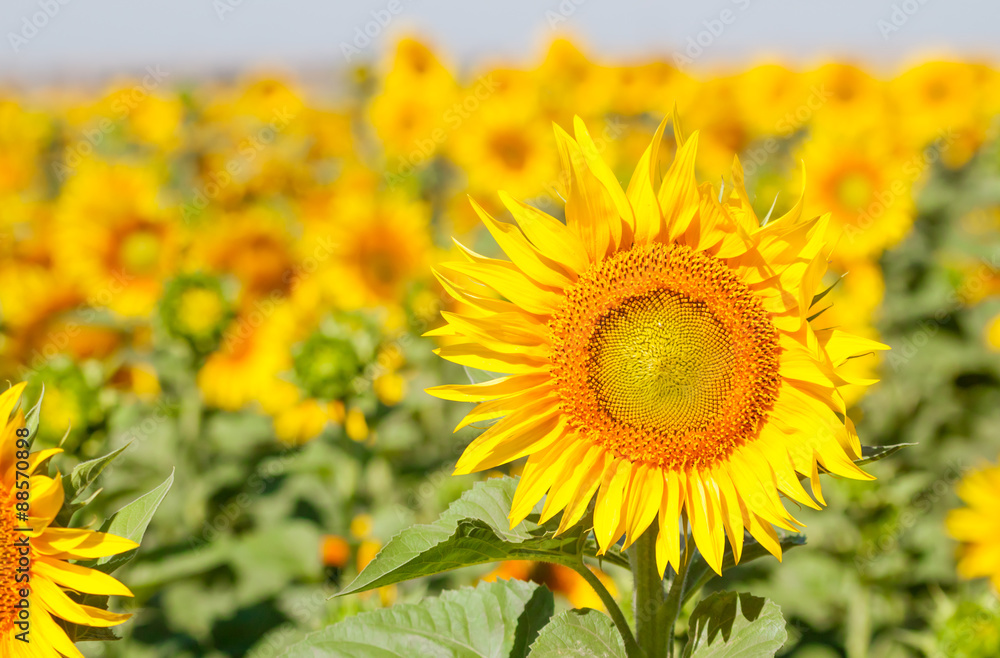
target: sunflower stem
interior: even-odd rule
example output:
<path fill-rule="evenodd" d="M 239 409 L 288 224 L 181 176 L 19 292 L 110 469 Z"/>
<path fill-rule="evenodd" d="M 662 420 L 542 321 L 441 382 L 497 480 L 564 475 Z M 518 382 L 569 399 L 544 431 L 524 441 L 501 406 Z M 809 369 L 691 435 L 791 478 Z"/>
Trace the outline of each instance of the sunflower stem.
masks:
<path fill-rule="evenodd" d="M 627 658 L 644 658 L 641 650 L 636 642 L 631 629 L 621 609 L 614 598 L 600 580 L 583 561 L 582 557 L 577 563 L 571 566 L 578 574 L 582 576 L 598 595 L 610 615 L 625 644 Z"/>
<path fill-rule="evenodd" d="M 656 540 L 658 529 L 655 524 L 644 532 L 628 550 L 629 559 L 634 581 L 634 615 L 636 626 L 636 638 L 646 658 L 665 658 L 667 654 L 668 628 L 659 622 L 657 613 L 664 604 L 664 592 L 662 576 L 657 566 L 656 557 Z"/>
<path fill-rule="evenodd" d="M 678 617 L 684 602 L 683 598 L 693 554 L 693 543 L 691 535 L 685 522 L 682 526 L 684 530 L 684 546 L 681 556 L 681 563 L 675 576 L 671 583 L 666 599 L 656 614 L 655 624 L 663 628 L 667 634 L 668 642 L 666 646 L 666 657 L 670 658 L 674 652 L 674 631 Z"/>

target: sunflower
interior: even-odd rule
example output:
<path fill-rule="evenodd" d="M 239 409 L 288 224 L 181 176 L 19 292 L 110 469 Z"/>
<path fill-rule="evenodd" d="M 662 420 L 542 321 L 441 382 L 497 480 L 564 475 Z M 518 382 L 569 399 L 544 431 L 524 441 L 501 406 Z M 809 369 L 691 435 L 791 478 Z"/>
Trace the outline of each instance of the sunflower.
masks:
<path fill-rule="evenodd" d="M 931 61 L 909 69 L 889 83 L 889 94 L 899 108 L 900 128 L 917 147 L 942 136 L 942 130 L 954 131 L 976 122 L 988 122 L 990 118 L 981 113 L 983 89 L 980 83 L 980 75 L 975 65 L 955 62 Z"/>
<path fill-rule="evenodd" d="M 803 84 L 808 87 L 808 94 L 802 107 L 797 110 L 793 120 L 778 129 L 785 131 L 793 131 L 803 127 L 809 122 L 822 127 L 832 127 L 841 132 L 856 135 L 875 130 L 883 130 L 887 122 L 888 98 L 885 84 L 852 64 L 830 62 L 815 70 L 804 74 Z"/>
<path fill-rule="evenodd" d="M 112 577 L 96 570 L 84 567 L 68 560 L 89 560 L 118 554 L 137 548 L 137 543 L 113 535 L 81 529 L 54 527 L 53 522 L 64 503 L 64 493 L 60 478 L 50 478 L 35 471 L 61 449 L 51 449 L 33 453 L 26 459 L 30 476 L 30 507 L 28 522 L 20 521 L 14 516 L 18 490 L 15 486 L 15 457 L 20 449 L 15 431 L 23 426 L 24 416 L 19 412 L 9 421 L 25 385 L 20 383 L 0 395 L 0 416 L 5 422 L 0 438 L 0 554 L 4 555 L 0 567 L 0 656 L 18 657 L 59 655 L 83 658 L 55 618 L 74 624 L 95 627 L 110 627 L 125 622 L 131 615 L 118 614 L 80 603 L 69 596 L 67 591 L 103 596 L 133 596 L 129 589 Z M 22 619 L 18 606 L 24 589 L 29 591 L 27 596 L 29 615 L 29 644 L 15 638 L 23 629 L 14 624 Z M 23 555 L 18 542 L 27 537 L 30 579 L 26 582 L 18 579 L 18 567 Z M 18 531 L 21 526 L 33 528 L 30 532 Z"/>
<path fill-rule="evenodd" d="M 175 213 L 159 204 L 160 173 L 153 167 L 134 167 L 93 161 L 81 166 L 67 184 L 57 202 L 53 239 L 53 256 L 62 275 L 78 284 L 91 306 L 107 308 L 125 317 L 141 317 L 152 311 L 161 292 L 163 278 L 172 271 L 180 246 Z"/>
<path fill-rule="evenodd" d="M 740 102 L 741 113 L 754 132 L 761 134 L 780 134 L 787 135 L 795 131 L 796 125 L 802 123 L 802 115 L 811 109 L 807 104 L 809 92 L 804 84 L 803 76 L 778 64 L 767 64 L 754 67 L 737 76 L 735 82 L 737 98 Z"/>
<path fill-rule="evenodd" d="M 1000 502 L 1000 466 L 988 466 L 967 474 L 957 488 L 957 493 L 967 506 L 953 510 L 947 515 L 946 526 L 949 534 L 961 543 L 958 571 L 963 578 L 989 577 L 996 591 L 1000 591 L 1000 519 L 996 512 Z"/>
<path fill-rule="evenodd" d="M 909 231 L 913 222 L 913 202 L 910 188 L 922 172 L 899 156 L 899 145 L 884 137 L 873 135 L 864 139 L 852 139 L 839 131 L 822 130 L 804 144 L 800 154 L 814 184 L 805 207 L 805 212 L 829 212 L 831 216 L 827 238 L 837 244 L 836 261 L 846 269 L 846 264 L 879 256 L 886 248 L 896 245 Z"/>
<path fill-rule="evenodd" d="M 338 307 L 348 310 L 385 306 L 391 314 L 399 315 L 405 295 L 427 268 L 433 246 L 430 234 L 430 208 L 425 204 L 408 198 L 401 194 L 387 194 L 377 199 L 367 195 L 347 192 L 332 206 L 332 214 L 321 223 L 314 223 L 313 230 L 326 227 L 328 251 L 323 254 L 331 262 L 317 274 L 327 283 L 327 292 Z"/>
<path fill-rule="evenodd" d="M 195 269 L 205 269 L 218 273 L 232 273 L 240 281 L 240 305 L 244 308 L 251 308 L 254 302 L 272 293 L 287 294 L 295 264 L 292 241 L 287 223 L 280 214 L 260 206 L 253 206 L 236 212 L 222 214 L 201 230 L 199 239 L 191 248 L 190 265 Z"/>
<path fill-rule="evenodd" d="M 440 265 L 437 274 L 448 292 L 475 310 L 463 315 L 445 313 L 446 325 L 430 334 L 451 334 L 465 340 L 436 350 L 440 356 L 462 365 L 507 374 L 481 384 L 439 386 L 427 390 L 443 399 L 480 402 L 459 425 L 502 417 L 467 447 L 455 473 L 477 472 L 527 457 L 509 518 L 516 525 L 546 493 L 542 521 L 562 512 L 560 532 L 579 522 L 595 494 L 594 532 L 602 553 L 624 536 L 626 548 L 659 518 L 656 544 L 658 569 L 680 566 L 678 523 L 686 517 L 698 548 L 715 571 L 720 572 L 727 535 L 738 561 L 746 530 L 779 559 L 782 551 L 772 524 L 795 532 L 800 525 L 779 500 L 780 493 L 810 508 L 823 504 L 818 475 L 823 471 L 855 479 L 872 479 L 852 462 L 862 451 L 838 388 L 846 384 L 837 371 L 847 359 L 886 346 L 836 330 L 814 331 L 808 320 L 827 263 L 826 216 L 803 220 L 800 207 L 761 226 L 747 199 L 738 159 L 733 167 L 734 186 L 725 200 L 707 184 L 699 185 L 693 176 L 698 134 L 686 139 L 674 120 L 678 154 L 658 187 L 654 164 L 666 120 L 662 123 L 624 192 L 599 155 L 581 119 L 575 119 L 576 140 L 557 127 L 556 138 L 569 181 L 565 223 L 500 193 L 518 225 L 499 222 L 483 213 L 483 222 L 512 260 L 491 259 L 466 249 L 467 261 Z M 463 274 L 483 285 L 476 287 L 456 283 Z M 812 497 L 800 483 L 800 475 L 811 482 Z"/>
<path fill-rule="evenodd" d="M 510 560 L 498 564 L 495 569 L 480 579 L 485 582 L 514 579 L 542 584 L 554 593 L 564 595 L 571 605 L 576 609 L 589 608 L 605 611 L 605 607 L 594 590 L 581 575 L 572 569 L 560 564 L 522 560 Z M 601 570 L 588 566 L 588 567 L 613 596 L 617 596 L 617 588 L 613 580 Z"/>
<path fill-rule="evenodd" d="M 462 127 L 461 139 L 453 140 L 450 153 L 457 165 L 468 175 L 470 188 L 480 190 L 499 184 L 519 196 L 537 195 L 554 186 L 558 170 L 556 161 L 547 145 L 549 135 L 545 121 L 518 118 L 511 105 L 511 111 L 500 113 L 482 113 Z"/>

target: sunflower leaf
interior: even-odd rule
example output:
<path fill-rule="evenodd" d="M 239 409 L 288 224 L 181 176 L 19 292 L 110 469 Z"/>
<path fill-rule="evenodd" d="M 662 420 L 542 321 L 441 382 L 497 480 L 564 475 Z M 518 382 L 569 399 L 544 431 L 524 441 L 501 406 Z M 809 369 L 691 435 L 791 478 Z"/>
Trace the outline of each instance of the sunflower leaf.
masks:
<path fill-rule="evenodd" d="M 352 583 L 339 596 L 361 592 L 419 577 L 441 573 L 463 567 L 505 560 L 536 560 L 571 565 L 578 564 L 581 524 L 556 538 L 552 524 L 538 525 L 534 515 L 511 529 L 508 518 L 517 483 L 516 478 L 495 478 L 477 484 L 451 505 L 435 524 L 418 525 L 405 529 L 390 540 Z"/>
<path fill-rule="evenodd" d="M 153 516 L 173 484 L 174 474 L 173 469 L 167 479 L 157 487 L 119 510 L 101 526 L 101 531 L 131 540 L 140 543 Z M 138 549 L 134 549 L 125 553 L 100 558 L 94 568 L 109 574 L 135 558 Z"/>
<path fill-rule="evenodd" d="M 773 657 L 782 647 L 788 638 L 785 623 L 779 607 L 771 601 L 745 593 L 727 592 L 714 593 L 700 602 L 692 613 L 689 622 L 689 640 L 682 653 L 682 658 L 735 658 L 739 656 L 753 656 L 757 658 Z"/>
<path fill-rule="evenodd" d="M 34 440 L 40 420 L 40 411 L 45 392 L 45 387 L 43 382 L 37 401 L 25 415 L 25 426 L 29 432 L 29 436 Z"/>
<path fill-rule="evenodd" d="M 554 617 L 541 631 L 532 647 L 528 658 L 625 658 L 627 654 L 623 640 L 610 617 L 599 611 L 590 608 L 568 610 Z"/>
<path fill-rule="evenodd" d="M 551 617 L 554 607 L 552 592 L 533 583 L 512 580 L 480 584 L 476 587 L 447 591 L 439 597 L 425 600 L 418 604 L 403 604 L 351 617 L 311 634 L 282 654 L 287 658 L 303 658 L 321 655 L 333 658 L 386 658 L 436 656 L 451 658 L 525 658 L 540 629 Z"/>
<path fill-rule="evenodd" d="M 98 478 L 105 468 L 127 449 L 131 444 L 129 443 L 108 454 L 77 465 L 70 473 L 62 478 L 65 493 L 68 500 L 73 500 Z"/>
<path fill-rule="evenodd" d="M 917 445 L 916 443 L 901 443 L 887 446 L 862 446 L 862 458 L 854 461 L 858 466 L 869 464 L 886 458 L 898 452 L 904 448 Z"/>

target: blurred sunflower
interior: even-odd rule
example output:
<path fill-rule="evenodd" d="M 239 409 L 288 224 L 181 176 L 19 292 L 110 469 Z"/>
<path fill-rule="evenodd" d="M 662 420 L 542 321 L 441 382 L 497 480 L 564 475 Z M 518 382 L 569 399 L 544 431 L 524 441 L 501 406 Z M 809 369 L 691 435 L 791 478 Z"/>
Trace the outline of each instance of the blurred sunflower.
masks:
<path fill-rule="evenodd" d="M 815 332 L 808 320 L 827 259 L 826 217 L 803 220 L 800 207 L 761 226 L 747 198 L 738 161 L 733 168 L 734 188 L 720 204 L 718 192 L 693 177 L 698 135 L 686 140 L 675 120 L 678 154 L 659 186 L 655 168 L 664 121 L 624 191 L 600 157 L 581 119 L 575 120 L 576 140 L 558 128 L 555 136 L 571 182 L 566 204 L 566 224 L 501 194 L 518 226 L 481 218 L 512 261 L 494 260 L 465 249 L 468 261 L 439 266 L 439 278 L 451 294 L 476 309 L 467 315 L 444 313 L 448 325 L 430 333 L 462 336 L 466 341 L 436 350 L 441 357 L 465 366 L 509 374 L 481 384 L 438 386 L 427 391 L 444 399 L 481 402 L 458 426 L 502 417 L 466 449 L 455 471 L 470 474 L 528 456 L 510 513 L 512 524 L 522 521 L 545 494 L 542 522 L 562 511 L 561 532 L 581 519 L 595 493 L 594 531 L 602 553 L 623 536 L 628 547 L 659 517 L 656 551 L 659 570 L 680 566 L 679 523 L 686 517 L 698 549 L 715 571 L 720 572 L 727 535 L 738 561 L 747 531 L 777 557 L 782 553 L 773 524 L 794 532 L 800 524 L 785 509 L 778 494 L 813 508 L 823 504 L 818 474 L 825 471 L 856 479 L 871 479 L 851 461 L 861 455 L 861 445 L 845 410 L 838 369 L 848 358 L 886 347 L 839 330 Z M 501 300 L 454 282 L 462 274 L 505 297 Z M 812 498 L 799 482 L 800 475 L 811 480 Z"/>
<path fill-rule="evenodd" d="M 804 106 L 791 117 L 792 121 L 779 127 L 779 131 L 790 133 L 812 124 L 816 126 L 815 131 L 835 130 L 839 133 L 855 136 L 884 126 L 887 120 L 888 100 L 885 83 L 852 64 L 832 62 L 824 65 L 815 70 L 804 74 L 802 84 L 808 88 Z"/>
<path fill-rule="evenodd" d="M 177 277 L 168 283 L 160 302 L 160 318 L 168 334 L 186 342 L 198 353 L 203 354 L 214 351 L 220 343 L 223 332 L 232 318 L 232 311 L 221 284 L 217 278 L 202 274 L 188 274 Z"/>
<path fill-rule="evenodd" d="M 446 140 L 446 113 L 453 111 L 458 86 L 450 72 L 426 45 L 414 39 L 401 39 L 392 57 L 380 91 L 372 98 L 369 109 L 369 118 L 383 146 L 390 157 L 390 169 L 396 176 L 405 176 L 410 169 L 420 166 L 429 161 Z"/>
<path fill-rule="evenodd" d="M 33 184 L 40 182 L 39 174 L 42 170 L 40 162 L 45 143 L 52 131 L 51 120 L 45 113 L 27 110 L 15 101 L 4 99 L 0 101 L 0 198 L 8 194 L 19 194 L 32 189 Z"/>
<path fill-rule="evenodd" d="M 967 126 L 972 122 L 989 120 L 982 111 L 981 90 L 977 71 L 973 65 L 954 62 L 930 61 L 909 69 L 892 80 L 888 87 L 889 96 L 900 109 L 897 114 L 902 132 L 912 144 L 918 148 L 931 141 Z"/>
<path fill-rule="evenodd" d="M 90 305 L 107 308 L 125 317 L 144 316 L 153 310 L 161 292 L 163 279 L 173 271 L 179 248 L 179 232 L 175 214 L 158 203 L 160 178 L 153 168 L 90 161 L 81 166 L 65 187 L 57 203 L 53 240 L 54 258 L 58 268 L 71 280 L 76 281 Z"/>
<path fill-rule="evenodd" d="M 192 246 L 189 261 L 192 269 L 202 269 L 221 274 L 233 274 L 240 281 L 239 305 L 249 310 L 255 301 L 272 293 L 286 294 L 289 290 L 295 265 L 294 240 L 287 221 L 278 213 L 260 206 L 251 206 L 236 212 L 226 213 L 216 218 L 199 231 L 199 239 Z"/>
<path fill-rule="evenodd" d="M 698 109 L 695 115 L 695 126 L 701 134 L 697 166 L 709 178 L 716 179 L 727 173 L 734 154 L 742 153 L 751 145 L 758 135 L 754 130 L 747 117 L 732 108 L 738 107 L 740 86 L 738 76 L 728 76 L 708 80 L 699 87 L 692 104 Z"/>
<path fill-rule="evenodd" d="M 225 410 L 236 411 L 263 397 L 267 398 L 272 392 L 272 382 L 276 375 L 288 367 L 291 358 L 282 350 L 279 340 L 286 331 L 274 321 L 274 301 L 270 306 L 236 317 L 222 334 L 220 347 L 207 358 L 197 375 L 197 383 L 206 404 Z"/>
<path fill-rule="evenodd" d="M 618 67 L 614 69 L 615 82 L 610 96 L 612 112 L 628 116 L 662 111 L 662 108 L 675 104 L 683 110 L 687 109 L 698 85 L 697 81 L 670 64 L 665 62 L 652 62 L 635 65 Z"/>
<path fill-rule="evenodd" d="M 905 164 L 891 140 L 883 136 L 852 140 L 837 132 L 820 132 L 805 143 L 800 155 L 809 174 L 811 194 L 806 197 L 805 214 L 828 212 L 832 215 L 827 238 L 838 245 L 833 258 L 843 264 L 879 256 L 882 251 L 898 243 L 911 229 L 914 211 L 910 187 L 920 173 Z"/>
<path fill-rule="evenodd" d="M 401 306 L 406 292 L 427 270 L 433 247 L 430 234 L 430 212 L 426 204 L 394 194 L 373 197 L 368 195 L 347 193 L 332 206 L 333 215 L 323 222 L 332 254 L 329 265 L 322 270 L 328 293 L 338 307 L 348 310 L 384 306 L 396 322 L 400 321 Z"/>
<path fill-rule="evenodd" d="M 20 412 L 10 418 L 25 386 L 20 383 L 0 395 L 0 417 L 5 423 L 0 436 L 0 552 L 3 556 L 0 566 L 0 655 L 13 658 L 60 655 L 75 658 L 84 657 L 67 636 L 65 624 L 105 628 L 123 623 L 132 615 L 115 613 L 77 602 L 68 592 L 107 596 L 133 596 L 129 589 L 111 576 L 68 560 L 90 560 L 119 554 L 139 547 L 135 542 L 116 536 L 84 529 L 56 527 L 52 523 L 64 505 L 64 492 L 60 477 L 51 478 L 36 471 L 61 449 L 56 448 L 32 453 L 26 459 L 30 476 L 30 504 L 29 517 L 26 523 L 15 518 L 17 495 L 22 489 L 15 487 L 15 459 L 22 450 L 14 431 L 23 426 L 24 418 Z M 18 603 L 24 589 L 29 590 L 30 643 L 20 641 L 14 636 L 24 630 L 14 625 L 19 619 Z M 25 557 L 18 543 L 21 538 L 28 538 L 27 560 L 30 565 L 30 581 L 18 580 L 18 566 Z M 22 526 L 31 527 L 28 533 L 16 529 Z"/>
<path fill-rule="evenodd" d="M 739 114 L 745 118 L 752 131 L 758 134 L 774 135 L 792 133 L 794 124 L 801 123 L 800 117 L 804 106 L 808 111 L 808 91 L 804 84 L 803 77 L 797 73 L 777 64 L 767 64 L 754 67 L 739 75 L 735 78 L 736 96 L 739 102 Z"/>
<path fill-rule="evenodd" d="M 576 44 L 564 38 L 558 38 L 553 40 L 542 62 L 534 71 L 541 94 L 541 109 L 544 119 L 560 121 L 570 118 L 574 111 L 588 117 L 602 115 L 612 106 L 614 94 L 607 91 L 613 89 L 617 73 L 613 68 L 599 65 L 589 60 Z"/>
<path fill-rule="evenodd" d="M 485 582 L 513 579 L 538 583 L 545 586 L 554 593 L 564 595 L 572 606 L 577 609 L 590 608 L 601 610 L 606 609 L 594 590 L 580 574 L 568 567 L 559 564 L 521 560 L 509 560 L 501 563 L 492 571 L 480 579 Z M 588 566 L 613 597 L 618 597 L 618 590 L 613 580 L 602 571 Z"/>
<path fill-rule="evenodd" d="M 523 120 L 511 113 L 482 113 L 463 126 L 461 139 L 455 140 L 449 152 L 455 162 L 469 178 L 469 185 L 473 191 L 491 189 L 501 186 L 520 197 L 533 196 L 557 184 L 558 166 L 551 147 L 550 127 L 547 121 L 535 119 Z"/>
<path fill-rule="evenodd" d="M 1000 593 L 1000 516 L 996 515 L 1000 503 L 1000 466 L 993 465 L 968 473 L 958 486 L 957 493 L 967 506 L 950 511 L 946 521 L 947 532 L 962 545 L 959 551 L 958 574 L 964 578 L 989 578 L 996 591 Z"/>

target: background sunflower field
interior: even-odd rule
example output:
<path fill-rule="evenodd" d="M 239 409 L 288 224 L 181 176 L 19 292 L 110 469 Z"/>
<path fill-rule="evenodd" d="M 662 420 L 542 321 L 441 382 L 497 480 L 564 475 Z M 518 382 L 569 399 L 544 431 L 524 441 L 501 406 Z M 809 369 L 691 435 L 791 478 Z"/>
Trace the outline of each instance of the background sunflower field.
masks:
<path fill-rule="evenodd" d="M 984 61 L 931 60 L 887 74 L 839 60 L 816 66 L 732 65 L 713 74 L 690 72 L 675 56 L 616 61 L 596 57 L 571 38 L 555 38 L 533 63 L 459 67 L 426 41 L 404 36 L 332 81 L 253 73 L 181 80 L 154 67 L 108 84 L 0 87 L 0 379 L 28 382 L 27 401 L 43 396 L 37 445 L 64 447 L 61 470 L 115 450 L 124 451 L 101 475 L 102 494 L 85 510 L 95 524 L 175 471 L 174 485 L 147 531 L 138 557 L 117 575 L 137 596 L 119 607 L 136 615 L 116 641 L 80 647 L 90 656 L 274 656 L 311 631 L 348 616 L 461 584 L 515 578 L 544 583 L 563 607 L 602 607 L 580 576 L 562 567 L 524 562 L 467 570 L 331 600 L 401 528 L 431 521 L 474 482 L 493 475 L 450 476 L 461 450 L 482 427 L 453 431 L 464 410 L 426 395 L 423 388 L 476 376 L 432 355 L 449 338 L 425 336 L 455 304 L 435 279 L 430 265 L 457 254 L 449 235 L 491 256 L 497 252 L 467 199 L 502 217 L 497 189 L 559 217 L 565 185 L 551 128 L 581 115 L 619 179 L 626 181 L 662 118 L 676 107 L 688 130 L 700 130 L 699 179 L 729 179 L 733 154 L 739 154 L 757 214 L 785 213 L 805 186 L 806 214 L 832 213 L 830 239 L 837 242 L 824 318 L 832 325 L 890 344 L 892 351 L 859 362 L 854 376 L 880 379 L 851 413 L 870 444 L 915 444 L 873 467 L 874 485 L 832 478 L 825 489 L 829 511 L 795 510 L 809 529 L 808 547 L 728 571 L 719 587 L 752 589 L 778 603 L 789 625 L 785 655 L 809 658 L 1000 656 L 1000 605 L 987 580 L 961 580 L 945 522 L 962 476 L 1000 454 L 1000 70 Z M 608 565 L 598 576 L 615 592 L 628 585 L 619 567 Z M 668 167 L 676 145 L 666 136 L 660 159 Z"/>

